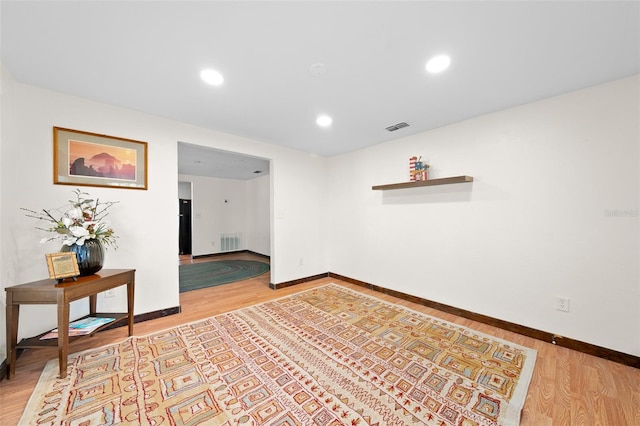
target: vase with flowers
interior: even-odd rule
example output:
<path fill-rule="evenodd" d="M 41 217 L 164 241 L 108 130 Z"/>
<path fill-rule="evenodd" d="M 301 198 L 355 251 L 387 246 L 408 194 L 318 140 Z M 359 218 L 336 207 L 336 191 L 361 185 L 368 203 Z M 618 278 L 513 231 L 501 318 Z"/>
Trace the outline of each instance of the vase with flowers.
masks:
<path fill-rule="evenodd" d="M 104 258 L 104 245 L 117 248 L 117 237 L 105 219 L 108 214 L 108 209 L 118 202 L 107 202 L 91 199 L 88 194 L 77 188 L 74 192 L 76 200 L 70 200 L 68 205 L 53 209 L 44 209 L 37 211 L 23 208 L 27 216 L 50 223 L 49 227 L 38 227 L 37 229 L 53 233 L 53 236 L 42 238 L 42 243 L 58 240 L 62 242 L 61 252 L 75 252 L 79 270 L 81 276 L 91 275 L 102 269 Z"/>

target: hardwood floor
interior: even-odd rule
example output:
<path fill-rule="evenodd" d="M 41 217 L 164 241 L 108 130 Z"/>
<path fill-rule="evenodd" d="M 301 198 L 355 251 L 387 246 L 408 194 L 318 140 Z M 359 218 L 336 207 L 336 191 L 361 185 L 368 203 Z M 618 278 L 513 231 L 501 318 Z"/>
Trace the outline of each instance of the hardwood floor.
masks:
<path fill-rule="evenodd" d="M 640 370 L 543 342 L 408 302 L 332 278 L 325 278 L 302 284 L 277 290 L 269 289 L 269 274 L 264 274 L 253 279 L 180 294 L 182 313 L 136 324 L 135 335 L 147 334 L 180 324 L 284 296 L 331 282 L 440 318 L 535 349 L 539 354 L 521 419 L 522 426 L 567 425 L 600 425 L 623 426 L 640 425 Z M 0 426 L 16 425 L 46 362 L 57 357 L 56 348 L 42 348 L 25 351 L 16 362 L 16 375 L 14 379 L 0 381 Z M 76 341 L 71 346 L 71 353 L 120 341 L 126 337 L 126 329 L 122 327 L 98 333 L 93 337 Z M 246 253 L 198 259 L 193 262 L 239 258 L 265 261 L 269 259 Z M 182 262 L 192 262 L 189 258 Z"/>

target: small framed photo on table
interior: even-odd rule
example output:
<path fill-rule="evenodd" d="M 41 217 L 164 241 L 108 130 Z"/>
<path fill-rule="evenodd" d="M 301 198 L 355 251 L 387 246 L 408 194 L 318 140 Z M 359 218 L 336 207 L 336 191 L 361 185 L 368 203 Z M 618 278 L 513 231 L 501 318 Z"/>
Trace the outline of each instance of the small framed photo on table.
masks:
<path fill-rule="evenodd" d="M 65 278 L 71 278 L 76 282 L 76 277 L 80 275 L 76 255 L 74 252 L 61 252 L 59 253 L 51 253 L 45 255 L 48 267 L 50 279 L 57 280 L 58 283 L 62 282 Z"/>

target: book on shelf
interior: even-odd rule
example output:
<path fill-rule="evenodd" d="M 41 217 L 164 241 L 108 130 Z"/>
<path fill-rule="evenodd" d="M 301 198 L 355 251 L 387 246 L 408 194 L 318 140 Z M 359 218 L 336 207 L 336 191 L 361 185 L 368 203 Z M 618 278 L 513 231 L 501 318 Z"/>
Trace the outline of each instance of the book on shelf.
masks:
<path fill-rule="evenodd" d="M 111 322 L 115 321 L 115 318 L 88 317 L 69 323 L 69 337 L 76 336 L 86 335 L 90 334 L 100 327 Z M 56 328 L 40 337 L 41 340 L 58 338 L 58 329 Z"/>

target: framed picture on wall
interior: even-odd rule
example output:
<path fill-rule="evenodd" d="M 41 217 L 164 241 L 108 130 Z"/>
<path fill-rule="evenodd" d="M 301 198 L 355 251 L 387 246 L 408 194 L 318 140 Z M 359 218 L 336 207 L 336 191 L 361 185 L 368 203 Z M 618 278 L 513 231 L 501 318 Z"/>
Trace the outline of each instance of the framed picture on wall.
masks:
<path fill-rule="evenodd" d="M 63 128 L 53 127 L 54 151 L 54 184 L 82 186 L 111 187 L 147 190 L 147 143 L 128 139 Z"/>

